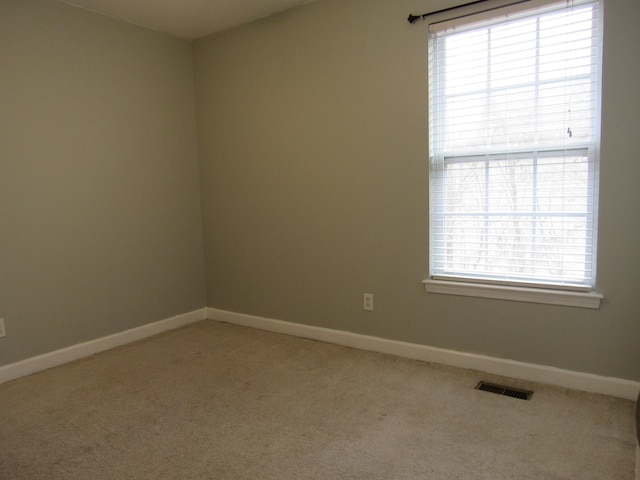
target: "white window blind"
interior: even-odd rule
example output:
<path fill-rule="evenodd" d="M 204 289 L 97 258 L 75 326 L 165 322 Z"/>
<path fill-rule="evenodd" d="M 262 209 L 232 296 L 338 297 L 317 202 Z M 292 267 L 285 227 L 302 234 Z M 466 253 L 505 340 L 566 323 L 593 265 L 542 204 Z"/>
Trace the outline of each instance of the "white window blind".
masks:
<path fill-rule="evenodd" d="M 601 26 L 598 1 L 575 1 L 550 3 L 531 2 L 429 25 L 430 263 L 430 278 L 586 290 L 595 286 L 599 116 L 600 104 Z"/>

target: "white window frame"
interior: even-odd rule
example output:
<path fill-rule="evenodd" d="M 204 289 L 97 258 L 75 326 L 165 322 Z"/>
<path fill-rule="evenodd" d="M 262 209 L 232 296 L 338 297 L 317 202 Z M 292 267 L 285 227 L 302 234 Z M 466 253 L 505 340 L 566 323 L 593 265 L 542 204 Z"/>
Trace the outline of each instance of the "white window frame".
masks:
<path fill-rule="evenodd" d="M 498 279 L 467 277 L 457 274 L 449 275 L 444 271 L 433 272 L 434 230 L 430 223 L 430 239 L 429 257 L 430 271 L 429 278 L 423 281 L 426 291 L 432 293 L 478 297 L 589 308 L 599 308 L 603 295 L 595 291 L 595 250 L 597 234 L 597 183 L 599 151 L 598 153 L 599 137 L 595 142 L 583 145 L 575 144 L 570 148 L 579 150 L 593 159 L 593 165 L 588 174 L 594 176 L 595 194 L 591 217 L 586 220 L 594 225 L 593 234 L 594 251 L 590 252 L 593 258 L 592 266 L 594 270 L 592 278 L 593 285 L 575 286 L 568 287 L 551 283 L 533 283 L 506 281 Z M 430 161 L 430 188 L 444 180 L 437 178 L 440 173 L 433 167 L 438 164 L 443 165 L 448 157 L 444 151 L 439 163 Z M 550 155 L 558 147 L 551 147 L 534 151 L 530 149 L 515 153 L 530 157 Z M 464 13 L 465 22 L 474 23 L 486 16 L 494 15 L 492 11 Z M 531 6 L 544 8 L 547 4 L 559 2 L 546 0 L 532 0 L 527 2 L 529 10 Z M 597 111 L 601 110 L 599 92 L 596 99 Z M 464 161 L 464 158 L 451 156 L 453 162 Z M 602 22 L 602 1 L 599 5 L 600 13 L 598 22 Z M 432 205 L 430 215 L 438 215 L 437 209 Z M 507 5 L 507 9 L 522 9 L 521 4 L 511 7 Z M 499 156 L 505 152 L 495 151 L 488 155 Z M 460 18 L 454 18 L 453 22 L 460 23 Z M 595 125 L 594 131 L 599 132 L 599 125 Z M 601 62 L 601 37 L 599 44 Z M 602 28 L 600 23 L 600 38 L 602 33 Z M 599 114 L 594 121 L 599 122 Z M 487 152 L 477 154 L 486 156 Z M 508 152 L 512 157 L 515 152 Z M 436 103 L 436 110 L 440 110 Z M 430 112 L 435 115 L 439 112 Z"/>

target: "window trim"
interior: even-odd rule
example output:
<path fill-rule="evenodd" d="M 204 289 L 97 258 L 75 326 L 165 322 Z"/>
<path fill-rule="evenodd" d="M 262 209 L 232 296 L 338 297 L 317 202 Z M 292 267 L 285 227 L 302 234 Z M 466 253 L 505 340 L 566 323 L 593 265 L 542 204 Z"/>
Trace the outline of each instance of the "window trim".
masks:
<path fill-rule="evenodd" d="M 509 285 L 501 285 L 482 283 L 476 283 L 427 279 L 423 281 L 426 292 L 431 293 L 465 296 L 514 301 L 598 309 L 604 296 L 598 292 L 592 291 L 587 292 L 545 288 L 524 287 Z"/>

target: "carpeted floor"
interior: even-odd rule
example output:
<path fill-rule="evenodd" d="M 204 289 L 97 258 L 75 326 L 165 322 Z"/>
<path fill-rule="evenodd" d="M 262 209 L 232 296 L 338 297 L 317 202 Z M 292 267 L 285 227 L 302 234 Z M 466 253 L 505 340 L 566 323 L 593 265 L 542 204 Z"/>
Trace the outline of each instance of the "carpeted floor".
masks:
<path fill-rule="evenodd" d="M 210 321 L 204 321 L 60 367 L 0 385 L 0 480 L 232 479 L 385 479 L 633 480 L 635 464 L 634 402 L 491 376 Z M 525 401 L 473 389 L 480 379 L 535 390 L 532 400 Z"/>

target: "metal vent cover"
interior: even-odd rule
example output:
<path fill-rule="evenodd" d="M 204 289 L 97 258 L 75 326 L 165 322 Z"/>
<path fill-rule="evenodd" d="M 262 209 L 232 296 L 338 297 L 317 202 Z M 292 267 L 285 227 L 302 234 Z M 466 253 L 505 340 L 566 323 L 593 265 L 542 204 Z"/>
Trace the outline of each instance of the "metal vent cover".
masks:
<path fill-rule="evenodd" d="M 492 393 L 524 400 L 529 400 L 534 393 L 531 391 L 513 388 L 506 386 L 480 381 L 475 388 L 479 390 L 486 391 Z"/>

